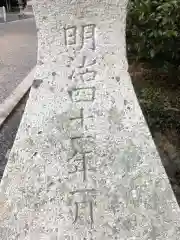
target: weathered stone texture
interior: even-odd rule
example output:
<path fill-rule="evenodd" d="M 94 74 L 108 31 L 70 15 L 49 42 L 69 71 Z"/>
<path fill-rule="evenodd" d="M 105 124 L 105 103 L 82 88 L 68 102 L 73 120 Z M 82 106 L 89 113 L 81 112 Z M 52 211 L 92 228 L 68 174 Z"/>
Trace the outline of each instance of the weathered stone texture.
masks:
<path fill-rule="evenodd" d="M 96 240 L 180 240 L 180 214 L 179 209 L 160 159 L 138 103 L 127 69 L 125 37 L 126 0 L 97 1 L 37 0 L 34 6 L 39 38 L 38 63 L 36 78 L 9 160 L 1 185 L 0 221 L 0 239 L 5 240 Z"/>

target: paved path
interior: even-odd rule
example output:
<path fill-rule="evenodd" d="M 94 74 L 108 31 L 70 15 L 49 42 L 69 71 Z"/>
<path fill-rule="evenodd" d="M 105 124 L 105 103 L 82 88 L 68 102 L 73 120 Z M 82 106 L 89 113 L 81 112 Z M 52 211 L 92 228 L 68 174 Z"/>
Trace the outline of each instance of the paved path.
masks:
<path fill-rule="evenodd" d="M 2 103 L 11 93 L 17 86 L 26 76 L 36 64 L 36 56 L 37 46 L 36 29 L 35 22 L 33 18 L 29 19 L 13 22 L 4 24 L 0 24 L 0 103 Z"/>

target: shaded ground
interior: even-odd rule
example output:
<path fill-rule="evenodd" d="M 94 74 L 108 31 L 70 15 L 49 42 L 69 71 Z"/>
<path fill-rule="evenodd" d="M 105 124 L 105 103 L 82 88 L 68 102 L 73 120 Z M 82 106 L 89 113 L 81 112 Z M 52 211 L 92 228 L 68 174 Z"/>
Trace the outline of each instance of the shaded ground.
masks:
<path fill-rule="evenodd" d="M 5 123 L 1 126 L 0 131 L 0 180 L 2 176 L 8 159 L 8 155 L 10 150 L 12 147 L 17 131 L 23 114 L 26 103 L 28 96 L 28 92 L 13 111 L 10 116 L 6 119 Z"/>
<path fill-rule="evenodd" d="M 174 74 L 161 72 L 157 69 L 153 70 L 143 66 L 142 64 L 134 65 L 129 66 L 129 71 L 131 75 L 133 84 L 145 117 L 147 121 L 152 134 L 156 145 L 160 154 L 162 162 L 165 168 L 176 196 L 180 205 L 180 76 L 178 73 Z"/>

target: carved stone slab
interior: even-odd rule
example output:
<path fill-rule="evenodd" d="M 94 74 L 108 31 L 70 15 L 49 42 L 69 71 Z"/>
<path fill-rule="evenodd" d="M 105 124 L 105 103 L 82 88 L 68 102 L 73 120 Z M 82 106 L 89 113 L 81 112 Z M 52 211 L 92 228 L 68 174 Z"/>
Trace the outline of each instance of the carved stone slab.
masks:
<path fill-rule="evenodd" d="M 38 31 L 39 46 L 38 53 L 38 65 L 36 76 L 22 121 L 1 183 L 0 208 L 0 240 L 113 240 L 180 240 L 180 211 L 170 186 L 169 182 L 135 95 L 127 69 L 125 35 L 127 2 L 123 0 L 100 1 L 96 0 L 37 0 L 34 5 L 34 9 Z"/>

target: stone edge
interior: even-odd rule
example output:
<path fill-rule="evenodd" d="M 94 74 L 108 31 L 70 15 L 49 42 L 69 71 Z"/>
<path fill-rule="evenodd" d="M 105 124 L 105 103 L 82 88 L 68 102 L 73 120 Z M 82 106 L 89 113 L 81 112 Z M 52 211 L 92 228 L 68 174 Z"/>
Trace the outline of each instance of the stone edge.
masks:
<path fill-rule="evenodd" d="M 5 99 L 3 103 L 0 104 L 0 127 L 1 127 L 6 119 L 12 111 L 14 108 L 19 102 L 25 94 L 30 88 L 31 87 L 34 80 L 35 70 L 35 66 L 30 72 L 16 88 L 11 94 L 10 96 Z"/>
<path fill-rule="evenodd" d="M 12 24 L 17 22 L 24 21 L 33 20 L 34 18 L 34 16 L 24 19 L 20 19 L 8 22 L 1 22 L 0 25 L 7 24 Z M 28 15 L 30 14 L 25 14 Z M 31 14 L 32 16 L 32 13 Z"/>

